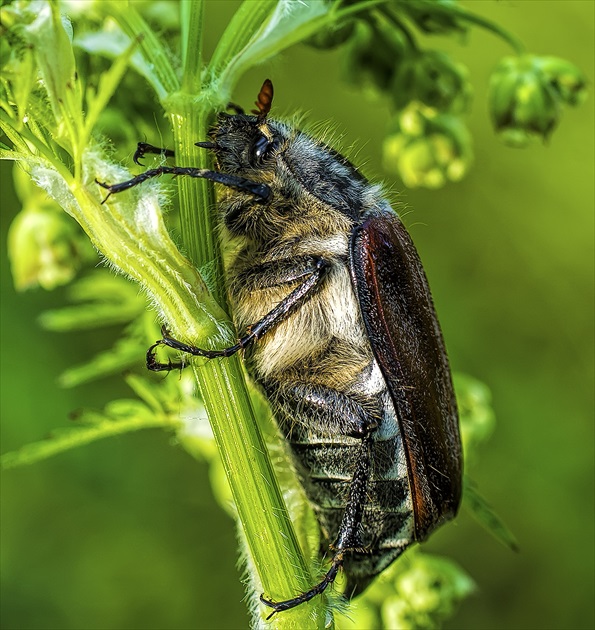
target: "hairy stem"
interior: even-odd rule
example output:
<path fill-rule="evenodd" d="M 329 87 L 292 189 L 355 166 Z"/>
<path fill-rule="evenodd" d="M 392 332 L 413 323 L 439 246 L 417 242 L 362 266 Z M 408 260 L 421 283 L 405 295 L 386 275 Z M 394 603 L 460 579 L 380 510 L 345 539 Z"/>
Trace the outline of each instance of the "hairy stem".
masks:
<path fill-rule="evenodd" d="M 210 361 L 194 370 L 236 505 L 250 553 L 264 591 L 279 597 L 290 597 L 309 588 L 312 579 L 289 518 L 247 391 L 241 364 L 237 356 L 226 359 Z M 213 105 L 218 99 L 213 95 L 200 92 L 200 54 L 195 37 L 188 36 L 182 57 L 185 61 L 182 82 L 183 89 L 169 97 L 166 102 L 173 129 L 177 164 L 213 168 L 209 156 L 204 149 L 198 149 L 194 143 L 206 139 L 208 127 L 213 119 Z M 226 305 L 222 258 L 217 236 L 213 183 L 201 180 L 179 178 L 179 186 L 182 239 L 186 251 L 195 266 L 206 271 L 212 280 L 211 289 L 219 304 Z M 322 600 L 278 618 L 273 624 L 279 627 L 312 627 L 312 619 L 318 619 L 317 625 L 324 626 L 325 613 Z M 189 34 L 202 23 L 202 3 L 195 3 L 187 9 L 185 16 L 189 21 Z M 226 57 L 226 48 L 219 46 L 222 63 Z M 237 46 L 238 39 L 229 38 Z"/>

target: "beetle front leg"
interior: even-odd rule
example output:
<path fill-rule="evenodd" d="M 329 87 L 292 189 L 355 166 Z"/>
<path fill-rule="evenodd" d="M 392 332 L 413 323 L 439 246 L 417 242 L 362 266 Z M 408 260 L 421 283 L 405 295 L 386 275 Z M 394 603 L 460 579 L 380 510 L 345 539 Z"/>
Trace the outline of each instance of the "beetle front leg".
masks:
<path fill-rule="evenodd" d="M 133 161 L 142 167 L 142 163 L 139 161 L 147 154 L 156 154 L 161 155 L 167 158 L 171 157 L 175 157 L 175 152 L 171 149 L 156 147 L 148 143 L 142 142 L 138 142 L 136 151 L 133 157 Z"/>
<path fill-rule="evenodd" d="M 321 265 L 322 257 L 313 255 L 303 255 L 290 258 L 277 259 L 260 264 L 250 266 L 241 270 L 235 270 L 232 274 L 232 281 L 230 292 L 237 295 L 240 302 L 247 296 L 259 291 L 295 284 L 310 276 Z M 330 265 L 330 261 L 326 261 L 322 264 Z"/>
<path fill-rule="evenodd" d="M 104 204 L 112 194 L 120 193 L 148 180 L 166 174 L 206 179 L 254 196 L 256 200 L 263 202 L 267 201 L 272 193 L 268 185 L 256 182 L 242 177 L 201 168 L 172 166 L 161 166 L 147 171 L 126 181 L 111 185 L 96 179 L 97 184 L 108 191 L 108 195 L 100 203 Z"/>
<path fill-rule="evenodd" d="M 261 595 L 260 599 L 262 603 L 274 610 L 267 618 L 268 620 L 276 613 L 291 609 L 314 598 L 315 596 L 323 593 L 329 585 L 333 583 L 342 565 L 347 554 L 354 551 L 363 551 L 363 546 L 360 535 L 360 528 L 363 516 L 371 467 L 371 448 L 372 438 L 370 434 L 362 440 L 360 453 L 351 483 L 348 501 L 343 516 L 336 541 L 331 547 L 335 552 L 331 563 L 331 567 L 320 582 L 306 592 L 287 600 L 276 602 Z"/>

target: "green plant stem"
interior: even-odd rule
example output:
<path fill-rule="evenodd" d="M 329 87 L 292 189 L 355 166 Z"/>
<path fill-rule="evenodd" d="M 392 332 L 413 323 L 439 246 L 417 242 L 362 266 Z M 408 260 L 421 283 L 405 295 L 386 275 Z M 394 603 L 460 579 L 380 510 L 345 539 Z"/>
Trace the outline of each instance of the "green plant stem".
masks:
<path fill-rule="evenodd" d="M 412 33 L 406 25 L 394 12 L 390 11 L 389 7 L 382 6 L 377 9 L 377 13 L 385 20 L 386 20 L 395 27 L 402 32 L 412 51 L 418 52 L 419 48 Z"/>
<path fill-rule="evenodd" d="M 125 33 L 133 40 L 138 39 L 143 56 L 149 61 L 154 72 L 151 78 L 151 84 L 158 97 L 162 102 L 179 88 L 179 82 L 166 51 L 159 38 L 130 3 L 119 0 L 110 0 L 110 7 L 111 13 Z"/>
<path fill-rule="evenodd" d="M 234 358 L 227 362 L 211 363 L 198 376 L 202 394 L 213 404 L 205 404 L 210 417 L 226 474 L 231 483 L 232 491 L 251 557 L 257 570 L 264 593 L 277 599 L 285 599 L 307 590 L 312 584 L 313 579 L 304 560 L 285 506 L 258 425 L 251 414 L 245 412 L 251 408 L 250 398 L 241 380 L 243 376 L 240 361 Z M 272 625 L 276 628 L 321 628 L 325 626 L 325 605 L 321 597 L 311 603 L 276 616 Z"/>
<path fill-rule="evenodd" d="M 286 599 L 309 588 L 312 578 L 293 529 L 247 392 L 243 370 L 237 356 L 226 359 L 210 361 L 194 370 L 232 492 L 249 551 L 263 589 L 270 596 Z M 165 100 L 173 129 L 177 164 L 212 168 L 208 154 L 195 146 L 195 142 L 205 139 L 216 100 L 200 90 L 199 41 L 190 34 L 202 23 L 202 2 L 185 8 L 185 15 L 190 25 L 183 58 L 185 62 L 182 80 L 183 89 Z M 188 256 L 199 269 L 208 270 L 207 275 L 214 279 L 212 291 L 219 304 L 226 305 L 222 260 L 217 237 L 214 189 L 208 181 L 179 178 L 179 191 L 182 240 Z M 318 601 L 275 618 L 274 627 L 310 627 L 323 626 L 325 619 L 324 601 Z"/>
<path fill-rule="evenodd" d="M 202 67 L 202 40 L 204 17 L 204 0 L 182 0 L 181 5 L 182 43 L 182 58 L 183 66 L 182 89 L 185 92 L 197 94 L 200 89 L 200 74 Z"/>
<path fill-rule="evenodd" d="M 241 365 L 237 356 L 225 359 L 210 361 L 195 370 L 200 390 L 223 461 L 250 552 L 264 591 L 277 597 L 287 598 L 307 589 L 312 583 L 307 564 L 302 554 L 279 489 L 263 439 L 254 416 Z M 200 267 L 212 266 L 217 269 L 218 298 L 222 299 L 221 257 L 217 245 L 217 231 L 214 226 L 212 189 L 205 181 L 179 180 L 182 240 L 194 263 Z M 197 111 L 196 100 L 193 96 L 179 93 L 169 101 L 176 104 L 178 110 L 169 114 L 173 121 L 177 156 L 181 164 L 190 163 L 201 164 L 201 157 L 194 146 L 195 139 L 204 137 L 208 115 L 205 111 Z M 304 623 L 311 627 L 312 610 L 316 611 L 322 625 L 324 618 L 323 604 L 319 601 L 278 617 L 279 627 L 298 627 Z"/>
<path fill-rule="evenodd" d="M 212 290 L 215 298 L 221 305 L 225 306 L 225 294 L 222 288 L 223 274 L 220 252 L 216 240 L 215 196 L 213 186 L 206 181 L 187 178 L 179 178 L 178 183 L 180 198 L 180 213 L 182 237 L 187 255 L 197 268 L 201 269 L 207 266 L 206 275 L 214 279 Z M 176 156 L 176 163 L 182 166 L 197 166 L 201 168 L 212 168 L 210 157 L 206 151 L 195 146 L 196 142 L 205 140 L 207 136 L 208 122 L 212 113 L 204 108 L 204 103 L 197 102 L 197 95 L 180 92 L 168 99 L 168 113 L 172 126 Z"/>
<path fill-rule="evenodd" d="M 468 11 L 461 6 L 451 5 L 448 10 L 461 19 L 478 26 L 488 31 L 506 41 L 515 51 L 519 55 L 525 54 L 526 50 L 524 44 L 517 38 L 494 22 Z"/>
<path fill-rule="evenodd" d="M 277 0 L 260 0 L 256 2 L 252 0 L 245 0 L 233 17 L 222 36 L 212 57 L 209 66 L 210 78 L 219 77 L 223 74 L 231 59 L 238 55 L 267 20 L 277 4 Z M 229 84 L 228 88 L 234 87 Z"/>

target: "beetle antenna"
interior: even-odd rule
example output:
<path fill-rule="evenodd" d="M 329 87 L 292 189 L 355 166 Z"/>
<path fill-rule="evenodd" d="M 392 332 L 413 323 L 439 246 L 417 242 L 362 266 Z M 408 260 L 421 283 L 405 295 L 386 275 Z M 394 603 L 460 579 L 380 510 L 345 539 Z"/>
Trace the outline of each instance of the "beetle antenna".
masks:
<path fill-rule="evenodd" d="M 255 103 L 258 109 L 252 111 L 257 115 L 260 122 L 264 121 L 270 111 L 274 94 L 273 85 L 270 79 L 266 79 L 263 84 L 258 95 L 257 100 Z"/>

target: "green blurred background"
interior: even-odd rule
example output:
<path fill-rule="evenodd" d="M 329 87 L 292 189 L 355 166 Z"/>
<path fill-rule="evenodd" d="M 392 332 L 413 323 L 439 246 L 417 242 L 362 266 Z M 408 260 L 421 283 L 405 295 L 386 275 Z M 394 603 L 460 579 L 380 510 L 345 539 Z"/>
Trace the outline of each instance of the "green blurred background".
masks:
<path fill-rule="evenodd" d="M 467 7 L 498 22 L 522 38 L 530 52 L 563 56 L 585 71 L 591 95 L 583 107 L 567 111 L 549 143 L 524 150 L 507 149 L 494 137 L 487 116 L 486 87 L 490 70 L 509 49 L 492 35 L 474 28 L 465 46 L 439 39 L 426 44 L 447 50 L 469 67 L 476 95 L 469 121 L 475 141 L 476 164 L 464 182 L 436 191 L 403 191 L 399 199 L 409 207 L 406 220 L 426 266 L 454 370 L 478 377 L 492 389 L 498 428 L 470 472 L 480 489 L 520 540 L 521 553 L 515 554 L 500 546 L 466 514 L 434 535 L 426 549 L 452 557 L 470 573 L 480 588 L 447 624 L 449 628 L 594 628 L 593 478 L 593 1 L 577 1 L 466 2 Z M 212 498 L 206 470 L 160 431 L 148 431 L 91 445 L 30 467 L 2 473 L 2 627 L 8 629 L 241 628 L 247 626 L 234 526 Z M 67 367 L 84 361 L 113 342 L 118 329 L 72 335 L 42 332 L 35 320 L 41 311 L 64 303 L 64 290 L 14 294 L 4 247 L 2 257 L 2 452 L 12 450 L 69 423 L 68 413 L 83 406 L 101 408 L 111 399 L 130 395 L 118 377 L 70 390 L 58 389 L 55 378 Z M 340 80 L 340 53 L 319 53 L 301 45 L 244 77 L 233 98 L 249 106 L 265 75 L 275 82 L 277 115 L 307 110 L 309 122 L 329 120 L 358 146 L 367 173 L 399 191 L 403 187 L 380 171 L 380 151 L 389 116 L 385 106 L 368 103 Z M 236 3 L 211 2 L 207 7 L 208 45 L 212 47 Z M 19 204 L 11 192 L 11 169 L 2 164 L 2 240 Z"/>

